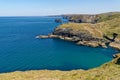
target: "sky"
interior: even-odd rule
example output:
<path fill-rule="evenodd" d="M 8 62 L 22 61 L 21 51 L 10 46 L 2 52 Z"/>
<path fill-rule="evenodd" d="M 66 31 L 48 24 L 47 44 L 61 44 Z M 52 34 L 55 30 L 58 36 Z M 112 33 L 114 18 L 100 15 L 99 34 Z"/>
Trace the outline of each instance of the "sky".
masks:
<path fill-rule="evenodd" d="M 95 14 L 107 12 L 111 12 L 115 11 L 119 12 L 120 10 L 120 0 L 0 0 L 0 16 L 39 16 L 52 15 L 69 14 Z"/>

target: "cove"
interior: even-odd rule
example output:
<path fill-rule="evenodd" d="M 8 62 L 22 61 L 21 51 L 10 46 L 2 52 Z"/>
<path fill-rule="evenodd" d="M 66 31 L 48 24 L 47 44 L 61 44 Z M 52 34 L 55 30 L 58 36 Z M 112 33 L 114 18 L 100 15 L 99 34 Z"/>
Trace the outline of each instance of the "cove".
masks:
<path fill-rule="evenodd" d="M 58 39 L 36 39 L 35 36 L 41 34 L 47 34 L 51 33 L 54 29 L 56 27 L 60 25 L 60 23 L 55 23 L 55 21 L 53 21 L 59 17 L 57 17 L 0 17 L 0 71 L 1 73 L 8 72 L 17 71 L 36 70 L 42 70 L 46 69 L 51 70 L 68 70 L 83 69 L 87 70 L 88 69 L 97 67 L 113 59 L 112 55 L 118 52 L 118 51 L 112 48 L 100 48 L 102 47 L 95 48 L 84 46 L 79 46 L 72 42 L 69 42 Z M 67 21 L 65 20 L 64 20 L 65 22 Z M 58 18 L 60 18 L 63 19 L 60 17 Z"/>

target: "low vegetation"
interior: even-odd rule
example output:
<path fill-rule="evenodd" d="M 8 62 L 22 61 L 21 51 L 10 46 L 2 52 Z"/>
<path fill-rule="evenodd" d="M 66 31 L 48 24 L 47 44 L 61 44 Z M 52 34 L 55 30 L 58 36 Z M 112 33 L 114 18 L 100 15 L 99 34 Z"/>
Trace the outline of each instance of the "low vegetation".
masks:
<path fill-rule="evenodd" d="M 113 37 L 113 33 L 115 33 L 119 34 L 118 39 L 120 36 L 120 17 L 116 18 L 115 18 L 111 20 L 103 21 L 105 22 L 100 22 L 95 24 L 89 23 L 69 23 L 61 25 L 56 29 L 68 28 L 73 30 L 74 32 L 84 30 L 88 31 L 92 34 L 94 35 L 92 36 L 101 37 L 104 35 L 104 34 L 109 37 Z"/>
<path fill-rule="evenodd" d="M 96 14 L 92 15 L 86 14 L 79 14 L 67 15 L 63 15 L 63 16 L 68 18 L 70 22 L 71 21 L 74 22 L 87 23 L 93 23 L 102 22 L 114 19 L 114 18 L 118 18 L 119 17 L 120 19 L 120 12 L 107 12 L 109 13 Z"/>

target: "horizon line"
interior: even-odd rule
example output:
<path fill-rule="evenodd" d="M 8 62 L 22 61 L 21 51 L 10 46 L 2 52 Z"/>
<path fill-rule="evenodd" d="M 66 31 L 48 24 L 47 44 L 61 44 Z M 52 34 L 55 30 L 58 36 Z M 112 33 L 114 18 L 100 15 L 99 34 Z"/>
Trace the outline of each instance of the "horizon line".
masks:
<path fill-rule="evenodd" d="M 68 15 L 95 15 L 99 14 L 112 13 L 120 13 L 120 11 L 109 11 L 111 12 L 105 11 L 107 12 L 94 13 L 73 13 L 59 14 L 55 14 L 41 15 L 0 15 L 0 17 L 48 17 L 55 16 L 53 17 L 57 16 Z"/>

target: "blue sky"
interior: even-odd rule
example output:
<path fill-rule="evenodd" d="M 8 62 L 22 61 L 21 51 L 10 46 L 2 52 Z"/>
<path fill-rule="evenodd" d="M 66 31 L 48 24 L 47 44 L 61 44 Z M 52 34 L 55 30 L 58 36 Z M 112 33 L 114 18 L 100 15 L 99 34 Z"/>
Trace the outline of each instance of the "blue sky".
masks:
<path fill-rule="evenodd" d="M 119 11 L 120 11 L 120 0 L 0 0 L 0 16 L 35 16 L 48 15 L 65 14 L 93 14 L 106 12 Z"/>

